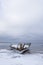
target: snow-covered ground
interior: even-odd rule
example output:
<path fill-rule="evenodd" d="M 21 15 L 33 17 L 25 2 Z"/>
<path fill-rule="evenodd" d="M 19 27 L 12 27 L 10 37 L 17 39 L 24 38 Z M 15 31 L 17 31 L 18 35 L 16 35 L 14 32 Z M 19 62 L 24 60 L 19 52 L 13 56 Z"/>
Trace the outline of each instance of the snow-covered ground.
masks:
<path fill-rule="evenodd" d="M 1 49 L 0 52 L 0 65 L 43 65 L 43 54 L 38 53 L 32 54 L 23 54 L 25 55 L 21 54 L 15 53 L 12 51 L 7 50 L 5 49 Z"/>

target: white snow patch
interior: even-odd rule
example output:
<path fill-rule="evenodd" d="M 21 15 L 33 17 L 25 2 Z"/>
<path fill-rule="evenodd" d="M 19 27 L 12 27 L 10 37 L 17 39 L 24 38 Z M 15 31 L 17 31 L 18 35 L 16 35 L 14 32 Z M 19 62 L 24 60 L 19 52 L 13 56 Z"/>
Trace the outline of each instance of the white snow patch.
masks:
<path fill-rule="evenodd" d="M 35 54 L 29 54 L 21 55 L 23 54 L 14 53 L 8 50 L 7 50 L 3 49 L 5 50 L 0 50 L 0 65 L 43 65 L 43 54 L 37 54 L 39 53 Z M 2 52 L 3 52 L 3 53 L 2 54 Z"/>
<path fill-rule="evenodd" d="M 17 48 L 17 45 L 11 45 L 11 47 L 13 47 Z"/>

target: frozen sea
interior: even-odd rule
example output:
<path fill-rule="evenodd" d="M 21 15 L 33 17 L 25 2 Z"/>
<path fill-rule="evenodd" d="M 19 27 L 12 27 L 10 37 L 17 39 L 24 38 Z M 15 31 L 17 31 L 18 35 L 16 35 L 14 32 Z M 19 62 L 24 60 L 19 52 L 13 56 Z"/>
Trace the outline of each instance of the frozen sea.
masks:
<path fill-rule="evenodd" d="M 30 53 L 22 54 L 16 53 L 13 51 L 9 50 L 9 45 L 11 44 L 7 44 L 3 43 L 4 44 L 0 43 L 0 65 L 43 65 L 43 44 L 39 44 L 38 46 L 38 44 L 36 45 L 32 44 L 30 48 Z"/>

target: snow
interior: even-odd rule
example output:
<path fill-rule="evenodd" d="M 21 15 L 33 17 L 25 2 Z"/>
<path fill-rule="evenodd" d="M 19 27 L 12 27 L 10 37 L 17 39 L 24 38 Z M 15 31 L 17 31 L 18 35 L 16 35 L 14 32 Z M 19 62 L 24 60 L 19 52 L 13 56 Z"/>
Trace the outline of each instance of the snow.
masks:
<path fill-rule="evenodd" d="M 43 54 L 38 53 L 32 54 L 23 54 L 25 55 L 21 54 L 15 53 L 12 51 L 4 49 L 1 49 L 0 52 L 0 65 L 43 65 Z"/>
<path fill-rule="evenodd" d="M 10 47 L 14 47 L 17 48 L 17 45 L 13 45 Z"/>
<path fill-rule="evenodd" d="M 25 45 L 24 48 L 28 48 L 29 46 L 30 45 Z"/>
<path fill-rule="evenodd" d="M 16 43 L 15 45 L 11 45 L 11 47 L 13 47 L 18 48 L 16 47 L 20 48 L 20 45 L 17 46 Z M 28 48 L 29 46 L 30 45 L 25 45 L 24 48 Z"/>

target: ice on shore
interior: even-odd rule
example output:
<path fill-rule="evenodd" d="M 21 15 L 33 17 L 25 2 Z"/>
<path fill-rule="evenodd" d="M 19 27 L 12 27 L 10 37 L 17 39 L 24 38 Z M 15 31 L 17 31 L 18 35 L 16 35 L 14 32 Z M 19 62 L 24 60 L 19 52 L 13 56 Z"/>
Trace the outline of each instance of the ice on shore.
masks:
<path fill-rule="evenodd" d="M 43 65 L 43 54 L 35 53 L 37 54 L 29 54 L 21 55 L 23 54 L 14 53 L 11 51 L 5 49 L 3 50 L 4 49 L 0 50 L 0 65 Z"/>

